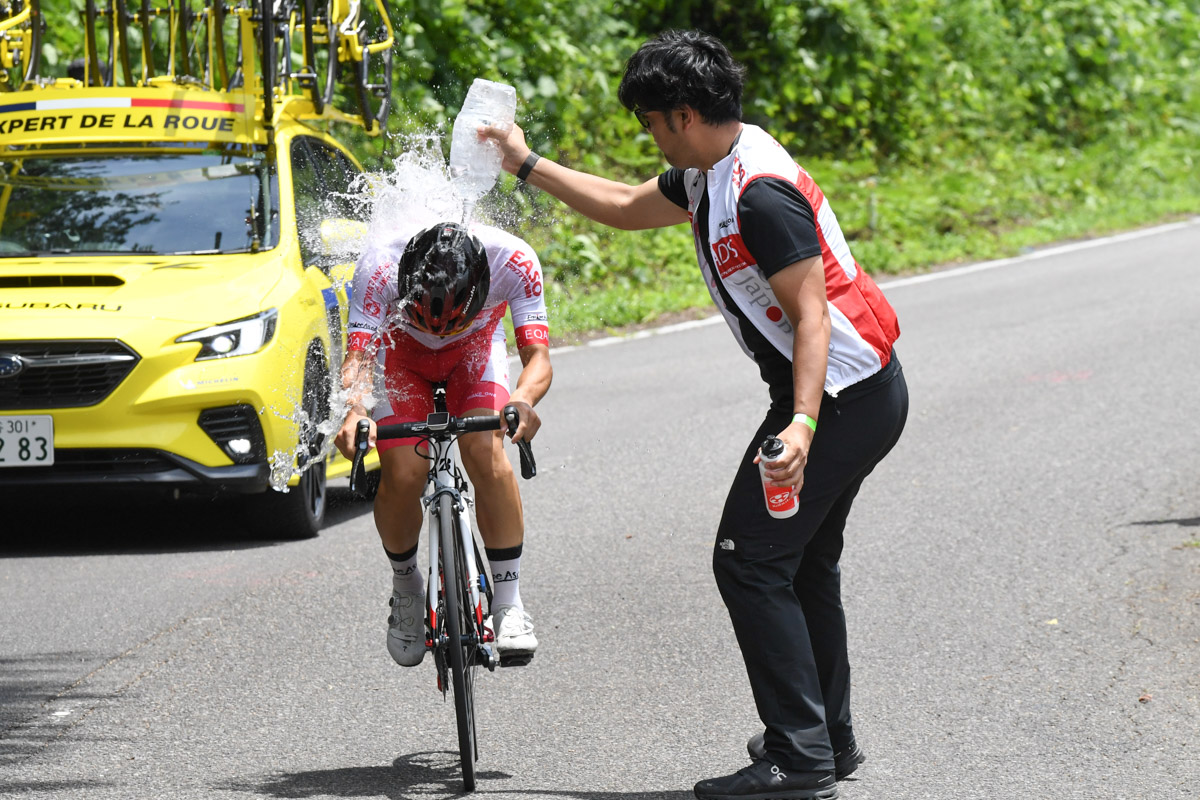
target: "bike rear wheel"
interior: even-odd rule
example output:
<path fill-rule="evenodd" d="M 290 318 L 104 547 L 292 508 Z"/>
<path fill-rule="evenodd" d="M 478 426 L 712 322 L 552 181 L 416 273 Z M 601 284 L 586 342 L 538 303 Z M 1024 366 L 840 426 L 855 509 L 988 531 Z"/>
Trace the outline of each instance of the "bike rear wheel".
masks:
<path fill-rule="evenodd" d="M 460 757 L 465 791 L 473 791 L 475 787 L 475 763 L 477 755 L 474 692 L 474 675 L 478 661 L 476 657 L 477 639 L 473 608 L 464 599 L 464 590 L 468 591 L 465 564 L 457 518 L 449 494 L 440 498 L 439 515 L 444 587 L 446 604 L 446 629 L 450 654 L 451 682 L 454 696 L 458 733 Z"/>

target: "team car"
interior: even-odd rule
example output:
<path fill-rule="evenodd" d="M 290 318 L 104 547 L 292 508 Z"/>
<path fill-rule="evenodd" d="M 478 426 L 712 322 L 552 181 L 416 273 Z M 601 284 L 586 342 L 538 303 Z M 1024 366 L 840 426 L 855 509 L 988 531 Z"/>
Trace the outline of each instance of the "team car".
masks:
<path fill-rule="evenodd" d="M 324 521 L 327 479 L 348 474 L 350 466 L 330 445 L 339 418 L 336 371 L 342 360 L 353 254 L 347 246 L 362 216 L 353 185 L 362 168 L 329 129 L 332 122 L 378 134 L 387 119 L 392 33 L 383 4 L 270 2 L 219 3 L 112 0 L 103 10 L 86 0 L 86 52 L 70 76 L 40 76 L 40 12 L 33 0 L 0 0 L 0 493 L 11 496 L 25 487 L 94 484 L 188 492 L 254 495 L 264 531 L 282 537 L 314 536 Z M 342 93 L 359 103 L 353 112 L 340 109 Z"/>

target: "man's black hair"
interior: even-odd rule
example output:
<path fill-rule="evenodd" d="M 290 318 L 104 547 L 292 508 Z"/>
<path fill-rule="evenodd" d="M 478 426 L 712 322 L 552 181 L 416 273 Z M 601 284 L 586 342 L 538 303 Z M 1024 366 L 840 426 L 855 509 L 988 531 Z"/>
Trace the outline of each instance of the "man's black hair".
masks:
<path fill-rule="evenodd" d="M 687 105 L 697 110 L 707 123 L 716 125 L 741 119 L 741 101 L 745 68 L 736 62 L 723 43 L 711 35 L 695 30 L 667 30 L 643 44 L 628 61 L 618 92 L 619 101 L 628 109 L 646 111 L 669 111 Z"/>

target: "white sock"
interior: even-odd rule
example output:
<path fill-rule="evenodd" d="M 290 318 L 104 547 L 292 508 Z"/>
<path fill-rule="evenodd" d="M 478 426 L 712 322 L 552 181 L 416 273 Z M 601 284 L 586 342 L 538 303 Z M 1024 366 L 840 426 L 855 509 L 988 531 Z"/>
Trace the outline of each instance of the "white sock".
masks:
<path fill-rule="evenodd" d="M 394 591 L 403 592 L 424 592 L 424 578 L 417 564 L 417 553 L 415 547 L 410 552 L 399 556 L 386 551 L 393 571 L 393 585 Z"/>
<path fill-rule="evenodd" d="M 492 608 L 504 605 L 510 605 L 523 610 L 519 587 L 520 561 L 521 561 L 520 546 L 515 547 L 489 552 L 489 563 L 491 567 L 493 590 Z M 493 558 L 492 552 L 499 556 L 509 556 L 516 550 L 516 556 L 508 558 Z"/>

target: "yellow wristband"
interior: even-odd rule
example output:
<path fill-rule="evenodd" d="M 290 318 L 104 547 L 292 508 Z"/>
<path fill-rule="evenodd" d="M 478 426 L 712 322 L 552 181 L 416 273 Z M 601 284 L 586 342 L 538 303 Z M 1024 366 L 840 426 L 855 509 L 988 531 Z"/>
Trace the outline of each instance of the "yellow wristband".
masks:
<path fill-rule="evenodd" d="M 816 420 L 803 413 L 798 413 L 794 415 L 792 423 L 801 422 L 806 425 L 815 433 L 817 425 Z"/>

